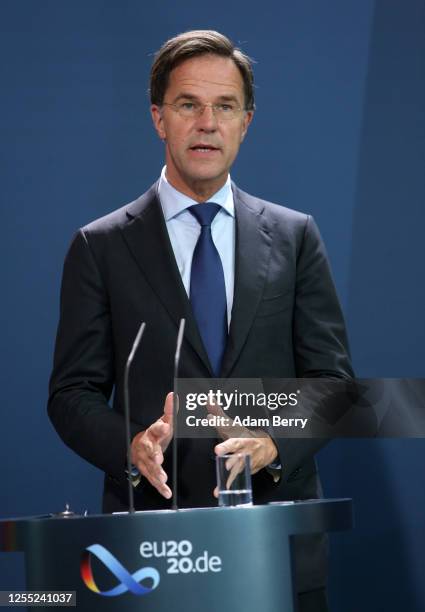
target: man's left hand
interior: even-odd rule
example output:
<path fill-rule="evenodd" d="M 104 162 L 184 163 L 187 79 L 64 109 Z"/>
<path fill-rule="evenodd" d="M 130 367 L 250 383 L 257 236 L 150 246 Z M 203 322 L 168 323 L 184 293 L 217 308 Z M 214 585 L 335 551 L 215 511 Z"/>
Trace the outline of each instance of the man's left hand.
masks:
<path fill-rule="evenodd" d="M 273 463 L 278 456 L 278 451 L 276 446 L 272 439 L 266 432 L 251 430 L 245 427 L 232 425 L 225 427 L 217 427 L 220 437 L 224 438 L 223 442 L 215 446 L 214 451 L 217 456 L 235 453 L 242 453 L 250 455 L 251 473 L 254 474 L 263 468 Z M 207 408 L 210 414 L 216 414 L 220 409 L 216 406 Z M 214 490 L 214 496 L 218 498 L 218 490 L 216 486 Z"/>

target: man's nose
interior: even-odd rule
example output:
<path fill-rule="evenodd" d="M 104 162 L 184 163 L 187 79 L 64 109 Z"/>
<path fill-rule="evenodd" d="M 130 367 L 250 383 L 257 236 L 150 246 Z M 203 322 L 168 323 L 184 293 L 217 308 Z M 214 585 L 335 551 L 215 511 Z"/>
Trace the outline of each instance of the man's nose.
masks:
<path fill-rule="evenodd" d="M 198 129 L 206 131 L 215 131 L 217 128 L 217 121 L 212 105 L 205 105 L 203 108 L 201 113 L 197 119 L 197 125 Z"/>

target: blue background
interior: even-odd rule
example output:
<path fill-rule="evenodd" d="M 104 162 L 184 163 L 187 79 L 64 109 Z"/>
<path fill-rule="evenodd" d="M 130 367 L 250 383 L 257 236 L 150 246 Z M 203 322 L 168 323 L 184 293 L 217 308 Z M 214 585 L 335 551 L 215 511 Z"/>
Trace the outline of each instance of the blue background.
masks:
<path fill-rule="evenodd" d="M 45 405 L 58 311 L 59 286 L 63 259 L 72 234 L 80 226 L 138 196 L 158 177 L 164 152 L 152 128 L 148 112 L 147 81 L 153 53 L 167 37 L 187 29 L 208 28 L 222 30 L 256 60 L 257 114 L 231 175 L 244 190 L 314 215 L 325 239 L 346 316 L 356 373 L 364 377 L 424 377 L 425 325 L 424 241 L 425 159 L 425 5 L 424 0 L 304 0 L 255 3 L 217 0 L 211 3 L 163 1 L 157 5 L 135 0 L 74 2 L 5 0 L 0 5 L 0 128 L 2 315 L 2 389 L 0 517 L 42 513 L 62 509 L 66 501 L 77 511 L 100 509 L 101 475 L 64 446 L 48 422 Z M 425 444 L 423 440 L 336 441 L 319 454 L 326 495 L 354 497 L 357 521 L 356 530 L 332 537 L 331 600 L 334 610 L 346 612 L 389 610 L 424 611 L 423 551 L 425 546 Z M 22 587 L 22 560 L 16 556 L 0 556 L 0 589 Z"/>

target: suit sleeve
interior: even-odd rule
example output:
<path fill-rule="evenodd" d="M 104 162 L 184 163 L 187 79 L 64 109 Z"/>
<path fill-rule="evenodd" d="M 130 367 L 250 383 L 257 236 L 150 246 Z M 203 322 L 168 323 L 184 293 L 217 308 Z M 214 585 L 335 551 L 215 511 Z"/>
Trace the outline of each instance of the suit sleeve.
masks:
<path fill-rule="evenodd" d="M 114 478 L 123 480 L 126 455 L 125 426 L 123 416 L 110 408 L 108 403 L 114 386 L 114 360 L 109 301 L 107 291 L 84 231 L 80 230 L 74 238 L 65 260 L 61 288 L 60 317 L 56 341 L 53 368 L 49 388 L 48 414 L 59 435 L 68 446 L 82 457 Z M 141 429 L 132 423 L 132 436 Z"/>
<path fill-rule="evenodd" d="M 352 369 L 344 320 L 332 276 L 325 248 L 318 229 L 312 217 L 307 216 L 305 228 L 297 259 L 295 298 L 293 321 L 293 341 L 297 378 L 325 378 L 350 381 L 354 375 Z M 299 474 L 321 448 L 329 441 L 325 438 L 293 438 L 289 439 L 273 438 L 278 448 L 282 471 L 281 483 L 283 484 Z M 326 410 L 333 411 L 332 401 Z"/>

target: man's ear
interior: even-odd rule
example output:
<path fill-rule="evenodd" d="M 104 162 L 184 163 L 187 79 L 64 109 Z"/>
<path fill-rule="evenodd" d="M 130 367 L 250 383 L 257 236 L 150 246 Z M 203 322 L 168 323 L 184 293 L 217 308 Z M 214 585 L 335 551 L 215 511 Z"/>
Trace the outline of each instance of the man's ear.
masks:
<path fill-rule="evenodd" d="M 252 121 L 253 119 L 254 113 L 253 109 L 245 112 L 243 119 L 242 131 L 241 136 L 240 142 L 242 143 L 248 130 L 248 128 Z"/>
<path fill-rule="evenodd" d="M 166 136 L 164 128 L 163 119 L 162 114 L 161 107 L 153 103 L 150 108 L 152 118 L 155 129 L 158 135 L 161 140 L 165 140 Z"/>

